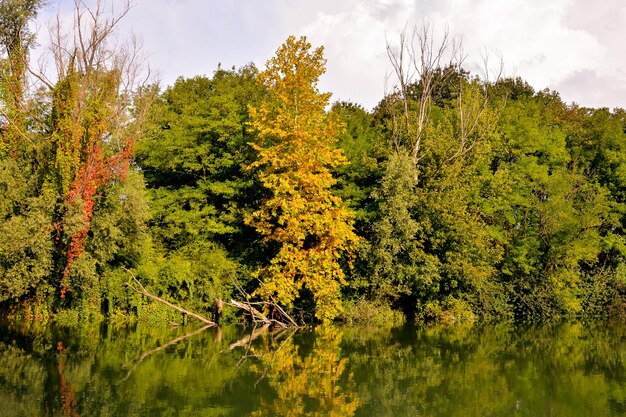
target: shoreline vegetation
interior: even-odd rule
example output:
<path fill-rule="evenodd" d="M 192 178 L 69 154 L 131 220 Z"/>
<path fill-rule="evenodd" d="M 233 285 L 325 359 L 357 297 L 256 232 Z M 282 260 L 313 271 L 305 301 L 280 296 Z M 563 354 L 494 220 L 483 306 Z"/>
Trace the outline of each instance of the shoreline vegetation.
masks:
<path fill-rule="evenodd" d="M 408 321 L 443 324 L 507 321 L 536 322 L 576 318 L 624 319 L 626 313 L 626 113 L 623 109 L 587 108 L 563 102 L 556 91 L 536 91 L 521 78 L 504 78 L 501 66 L 477 77 L 464 69 L 462 49 L 454 37 L 425 25 L 387 44 L 395 86 L 371 112 L 351 102 L 330 102 L 331 94 L 318 91 L 317 81 L 326 70 L 322 47 L 314 47 L 304 38 L 289 37 L 264 67 L 217 68 L 212 75 L 181 78 L 166 88 L 147 81 L 138 44 L 116 40 L 116 27 L 131 5 L 112 15 L 103 0 L 92 10 L 77 1 L 73 26 L 51 25 L 50 67 L 57 69 L 54 75 L 39 73 L 28 58 L 36 37 L 29 29 L 43 0 L 0 0 L 0 312 L 9 320 L 70 323 L 98 321 L 184 323 L 184 317 L 165 302 L 214 322 L 216 316 L 224 323 L 241 322 L 241 308 L 256 306 L 252 316 L 295 325 L 336 321 L 385 325 Z"/>

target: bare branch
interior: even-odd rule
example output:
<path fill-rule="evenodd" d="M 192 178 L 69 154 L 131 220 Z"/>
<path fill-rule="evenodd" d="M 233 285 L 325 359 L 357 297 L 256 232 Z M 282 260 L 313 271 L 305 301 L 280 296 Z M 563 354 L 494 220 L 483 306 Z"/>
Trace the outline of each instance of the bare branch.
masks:
<path fill-rule="evenodd" d="M 186 310 L 167 301 L 147 291 L 141 283 L 130 270 L 126 269 L 132 279 L 133 282 L 128 281 L 127 285 L 129 288 L 138 293 L 161 303 L 184 314 L 188 315 L 201 321 L 209 326 L 217 326 L 216 323 L 190 311 Z"/>
<path fill-rule="evenodd" d="M 433 29 L 428 21 L 423 21 L 421 26 L 414 28 L 411 37 L 411 41 L 407 42 L 406 29 L 400 33 L 398 48 L 393 48 L 387 40 L 387 53 L 398 82 L 403 109 L 404 134 L 410 148 L 415 170 L 415 175 L 417 180 L 419 168 L 418 166 L 421 156 L 423 138 L 429 117 L 433 92 L 439 83 L 443 83 L 450 74 L 442 70 L 444 62 L 448 61 L 445 67 L 459 69 L 463 56 L 459 53 L 461 41 L 451 37 L 447 28 L 443 32 L 441 38 L 437 40 Z M 408 93 L 408 86 L 414 84 L 418 88 L 417 107 L 417 112 L 410 111 L 410 103 L 412 99 Z"/>
<path fill-rule="evenodd" d="M 481 84 L 482 96 L 479 103 L 469 107 L 470 116 L 466 118 L 466 104 L 463 98 L 463 91 L 464 87 L 463 80 L 460 80 L 458 101 L 459 121 L 459 144 L 458 148 L 454 154 L 447 158 L 446 162 L 451 162 L 464 156 L 472 150 L 479 143 L 484 139 L 486 135 L 493 127 L 506 103 L 506 97 L 502 98 L 503 103 L 494 109 L 491 109 L 491 114 L 487 116 L 487 111 L 490 107 L 489 86 L 492 83 L 496 83 L 502 78 L 504 70 L 504 63 L 501 55 L 498 55 L 498 64 L 496 73 L 495 81 L 490 81 L 490 73 L 489 55 L 485 51 L 482 55 L 482 60 L 483 64 Z M 474 135 L 474 139 L 470 140 L 471 135 Z"/>
<path fill-rule="evenodd" d="M 420 162 L 428 152 L 429 146 L 424 144 L 434 94 L 454 76 L 458 77 L 457 107 L 458 111 L 458 127 L 453 146 L 448 149 L 451 154 L 441 160 L 446 164 L 464 156 L 476 147 L 493 127 L 502 108 L 492 108 L 492 101 L 489 96 L 489 86 L 494 73 L 496 81 L 503 77 L 503 61 L 500 55 L 498 70 L 492 72 L 488 54 L 483 55 L 483 70 L 482 79 L 468 83 L 462 67 L 466 59 L 461 39 L 450 35 L 449 29 L 445 28 L 442 33 L 436 34 L 432 25 L 426 19 L 421 25 L 414 28 L 409 43 L 405 30 L 400 34 L 397 47 L 393 47 L 387 39 L 387 53 L 397 82 L 402 109 L 402 119 L 397 121 L 395 113 L 390 109 L 390 116 L 393 126 L 394 144 L 401 144 L 410 150 L 417 180 L 420 168 Z M 478 82 L 481 91 L 478 99 L 474 93 L 468 95 L 467 87 L 475 88 Z M 398 122 L 403 126 L 397 127 Z M 414 85 L 415 95 L 412 89 Z"/>

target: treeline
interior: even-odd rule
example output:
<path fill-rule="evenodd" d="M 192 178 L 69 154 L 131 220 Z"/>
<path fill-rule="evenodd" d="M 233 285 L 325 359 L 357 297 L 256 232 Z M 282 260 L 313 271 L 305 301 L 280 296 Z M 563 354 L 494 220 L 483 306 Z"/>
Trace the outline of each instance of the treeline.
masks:
<path fill-rule="evenodd" d="M 118 20 L 100 12 L 89 14 L 79 6 L 75 15 L 82 18 L 63 45 L 53 43 L 56 80 L 52 82 L 28 68 L 28 51 L 33 38 L 27 29 L 41 2 L 34 0 L 1 0 L 0 5 L 0 41 L 2 45 L 0 171 L 0 303 L 13 317 L 141 318 L 179 319 L 126 288 L 130 270 L 154 293 L 197 311 L 209 311 L 216 299 L 252 297 L 277 301 L 303 320 L 391 320 L 397 310 L 419 321 L 538 320 L 567 316 L 620 317 L 626 313 L 626 283 L 624 229 L 626 174 L 626 113 L 621 109 L 590 109 L 564 103 L 555 91 L 535 91 L 524 80 L 498 77 L 491 81 L 472 76 L 455 60 L 444 61 L 439 53 L 406 55 L 429 46 L 427 29 L 419 33 L 417 46 L 403 43 L 389 51 L 398 86 L 370 112 L 351 102 L 328 105 L 329 95 L 317 91 L 317 80 L 324 71 L 322 48 L 314 49 L 303 39 L 289 38 L 262 71 L 251 64 L 238 69 L 217 69 L 211 77 L 181 78 L 161 92 L 156 85 L 139 85 L 133 52 L 106 42 Z M 445 38 L 438 51 L 452 47 Z M 40 88 L 27 88 L 34 79 Z"/>

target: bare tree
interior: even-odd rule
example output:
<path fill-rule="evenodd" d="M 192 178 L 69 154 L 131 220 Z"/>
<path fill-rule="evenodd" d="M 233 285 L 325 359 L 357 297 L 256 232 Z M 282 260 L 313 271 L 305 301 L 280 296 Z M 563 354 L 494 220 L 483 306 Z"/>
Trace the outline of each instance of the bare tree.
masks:
<path fill-rule="evenodd" d="M 479 132 L 483 120 L 489 107 L 488 87 L 489 83 L 489 65 L 487 57 L 483 59 L 485 69 L 482 81 L 481 99 L 478 105 L 466 102 L 464 92 L 463 64 L 466 58 L 463 49 L 461 40 L 452 36 L 446 28 L 438 38 L 431 24 L 425 21 L 421 26 L 416 26 L 408 37 L 406 28 L 400 33 L 398 44 L 394 47 L 387 40 L 387 52 L 397 84 L 397 92 L 402 105 L 402 130 L 398 125 L 398 117 L 392 116 L 392 133 L 394 144 L 397 149 L 402 141 L 409 149 L 415 169 L 416 180 L 419 174 L 419 164 L 424 155 L 424 137 L 430 114 L 434 92 L 449 80 L 451 76 L 456 75 L 459 81 L 458 102 L 459 120 L 457 146 L 445 162 L 451 162 L 467 154 L 485 135 L 488 129 L 482 124 L 485 128 Z M 502 60 L 499 68 L 497 79 L 502 75 Z M 415 91 L 418 97 L 410 97 Z"/>
<path fill-rule="evenodd" d="M 506 103 L 506 97 L 502 97 L 500 106 L 488 115 L 490 97 L 488 88 L 491 82 L 489 56 L 485 53 L 482 60 L 483 65 L 480 96 L 480 100 L 464 100 L 464 89 L 461 81 L 459 88 L 458 101 L 459 123 L 459 131 L 458 146 L 455 152 L 446 159 L 446 162 L 451 162 L 462 157 L 475 148 L 476 145 L 482 141 L 495 123 L 502 109 Z M 499 55 L 498 66 L 495 72 L 495 83 L 502 78 L 504 65 L 502 57 Z M 483 123 L 482 128 L 480 124 L 481 120 Z"/>
<path fill-rule="evenodd" d="M 141 52 L 141 42 L 133 33 L 126 42 L 120 42 L 116 35 L 116 31 L 120 23 L 128 14 L 132 7 L 131 1 L 111 2 L 109 7 L 105 6 L 110 2 L 98 0 L 92 8 L 88 7 L 83 0 L 74 0 L 73 24 L 70 30 L 65 30 L 67 26 L 58 13 L 56 20 L 49 25 L 51 43 L 50 49 L 56 72 L 56 81 L 65 79 L 70 71 L 77 75 L 79 80 L 78 101 L 82 100 L 92 93 L 94 85 L 112 81 L 116 84 L 117 96 L 114 104 L 117 121 L 111 125 L 122 127 L 127 125 L 128 110 L 132 103 L 132 93 L 146 86 L 150 77 L 150 72 L 145 57 Z M 36 77 L 52 89 L 54 83 L 46 79 L 42 72 Z"/>
<path fill-rule="evenodd" d="M 436 82 L 444 83 L 446 74 L 441 74 L 445 77 L 435 80 L 436 71 L 444 67 L 461 67 L 463 57 L 459 54 L 461 50 L 459 41 L 451 37 L 447 29 L 443 33 L 441 39 L 436 42 L 434 30 L 427 21 L 421 25 L 413 29 L 410 40 L 407 39 L 407 33 L 406 29 L 399 34 L 399 47 L 393 48 L 387 41 L 387 53 L 399 85 L 399 91 L 403 106 L 403 111 L 406 134 L 410 139 L 411 153 L 415 167 L 419 163 L 424 131 L 428 119 L 433 90 L 436 86 Z M 418 84 L 420 91 L 416 115 L 411 114 L 410 108 L 409 85 Z"/>

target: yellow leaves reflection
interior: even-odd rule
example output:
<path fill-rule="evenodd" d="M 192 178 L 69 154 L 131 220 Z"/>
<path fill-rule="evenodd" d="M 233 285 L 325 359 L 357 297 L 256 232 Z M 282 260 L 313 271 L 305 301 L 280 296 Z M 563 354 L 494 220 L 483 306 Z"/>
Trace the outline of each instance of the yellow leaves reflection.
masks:
<path fill-rule="evenodd" d="M 268 380 L 270 386 L 274 392 L 272 397 L 266 396 L 262 398 L 260 408 L 251 415 L 256 417 L 267 416 L 338 416 L 345 417 L 354 415 L 359 403 L 355 395 L 353 375 L 346 372 L 346 358 L 342 358 L 340 344 L 342 335 L 336 328 L 324 327 L 317 330 L 314 345 L 308 353 L 301 345 L 296 345 L 292 339 L 286 340 L 272 355 L 262 356 L 260 364 L 254 369 Z"/>

